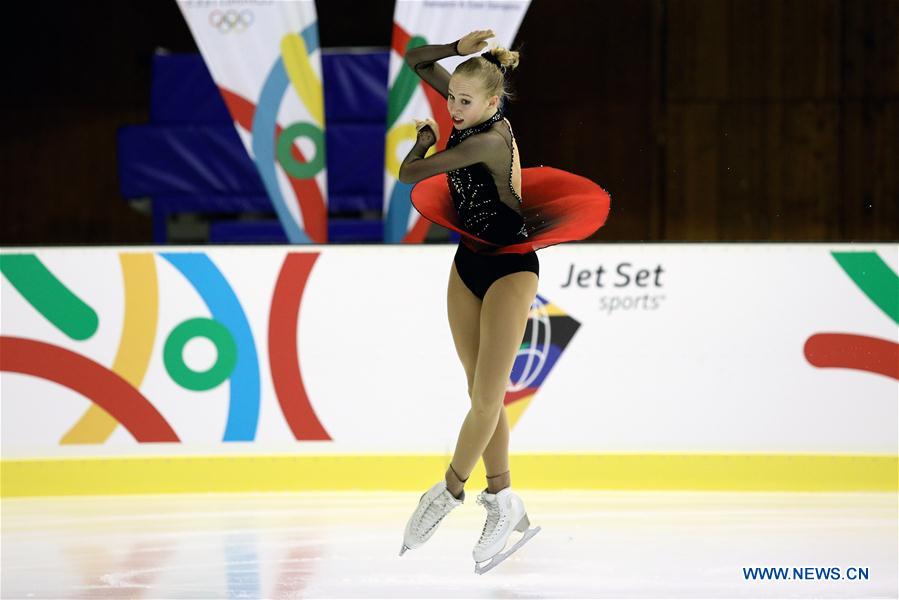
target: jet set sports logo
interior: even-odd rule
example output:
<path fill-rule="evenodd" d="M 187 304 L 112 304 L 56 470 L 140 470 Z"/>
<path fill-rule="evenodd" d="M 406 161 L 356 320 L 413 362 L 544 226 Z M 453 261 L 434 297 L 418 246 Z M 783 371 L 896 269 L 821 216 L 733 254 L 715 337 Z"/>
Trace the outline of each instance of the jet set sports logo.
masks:
<path fill-rule="evenodd" d="M 618 262 L 612 269 L 606 269 L 605 265 L 587 268 L 571 263 L 563 281 L 560 285 L 560 289 L 569 289 L 573 288 L 586 289 L 590 288 L 605 291 L 615 291 L 616 295 L 601 295 L 598 300 L 600 311 L 610 316 L 621 311 L 646 310 L 651 311 L 658 310 L 666 299 L 665 293 L 660 293 L 663 288 L 663 274 L 667 272 L 660 263 L 650 267 L 636 266 L 628 261 Z M 637 294 L 630 293 L 633 289 Z"/>

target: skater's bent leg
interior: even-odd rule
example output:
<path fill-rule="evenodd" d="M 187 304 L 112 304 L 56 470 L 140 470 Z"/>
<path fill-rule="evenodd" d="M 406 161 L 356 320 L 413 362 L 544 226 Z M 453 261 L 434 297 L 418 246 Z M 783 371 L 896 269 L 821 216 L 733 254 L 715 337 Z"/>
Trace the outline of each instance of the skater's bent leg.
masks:
<path fill-rule="evenodd" d="M 498 411 L 491 413 L 483 411 L 476 411 L 473 407 L 465 417 L 459 435 L 453 457 L 451 462 L 458 473 L 467 479 L 481 455 L 489 439 L 496 427 Z"/>
<path fill-rule="evenodd" d="M 467 478 L 484 452 L 497 427 L 503 407 L 502 403 L 515 357 L 519 349 L 526 325 L 528 313 L 537 289 L 537 275 L 530 272 L 517 272 L 500 278 L 489 288 L 482 302 L 480 320 L 480 339 L 471 400 L 472 406 L 463 423 L 452 461 L 453 466 L 460 476 Z"/>
<path fill-rule="evenodd" d="M 510 429 L 506 409 L 502 406 L 496 428 L 482 456 L 486 472 L 489 492 L 493 493 L 511 485 L 509 471 L 509 447 Z M 504 484 L 495 491 L 491 488 L 500 484 Z"/>

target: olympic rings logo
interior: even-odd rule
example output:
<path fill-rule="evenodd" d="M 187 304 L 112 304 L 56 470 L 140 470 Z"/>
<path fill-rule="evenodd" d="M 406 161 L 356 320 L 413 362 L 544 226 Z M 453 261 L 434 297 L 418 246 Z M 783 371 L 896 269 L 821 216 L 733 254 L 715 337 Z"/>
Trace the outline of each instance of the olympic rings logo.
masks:
<path fill-rule="evenodd" d="M 211 26 L 217 29 L 222 33 L 239 32 L 245 31 L 254 23 L 255 19 L 254 13 L 249 8 L 241 11 L 233 10 L 228 10 L 224 11 L 218 10 L 213 10 L 209 15 L 209 22 Z"/>

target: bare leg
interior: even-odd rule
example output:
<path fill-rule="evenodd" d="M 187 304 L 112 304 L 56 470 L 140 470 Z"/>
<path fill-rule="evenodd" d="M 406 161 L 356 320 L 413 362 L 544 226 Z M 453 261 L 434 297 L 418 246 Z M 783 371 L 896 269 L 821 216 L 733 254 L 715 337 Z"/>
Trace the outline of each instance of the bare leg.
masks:
<path fill-rule="evenodd" d="M 479 346 L 471 398 L 472 406 L 463 423 L 451 463 L 459 476 L 467 478 L 486 449 L 497 428 L 503 409 L 502 403 L 512 366 L 526 326 L 529 309 L 536 293 L 538 280 L 536 274 L 528 272 L 518 272 L 503 277 L 495 282 L 487 292 L 481 306 Z"/>

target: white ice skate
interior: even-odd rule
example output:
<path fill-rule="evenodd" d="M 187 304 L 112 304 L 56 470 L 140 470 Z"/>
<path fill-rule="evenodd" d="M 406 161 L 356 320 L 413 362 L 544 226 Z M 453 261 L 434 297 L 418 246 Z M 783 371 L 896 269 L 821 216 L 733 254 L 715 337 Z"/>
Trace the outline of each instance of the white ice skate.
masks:
<path fill-rule="evenodd" d="M 508 487 L 492 495 L 485 490 L 477 496 L 477 503 L 486 507 L 488 514 L 481 536 L 473 551 L 476 574 L 483 574 L 501 563 L 540 531 L 540 526 L 530 529 L 530 524 L 522 499 Z M 503 551 L 513 531 L 521 532 L 523 536 L 507 550 Z M 480 564 L 489 561 L 485 566 Z"/>
<path fill-rule="evenodd" d="M 418 506 L 407 523 L 404 534 L 404 541 L 399 555 L 402 556 L 407 549 L 414 549 L 425 543 L 435 532 L 438 525 L 449 512 L 464 502 L 465 494 L 464 489 L 460 499 L 456 499 L 447 489 L 445 479 L 435 484 L 421 496 Z"/>

